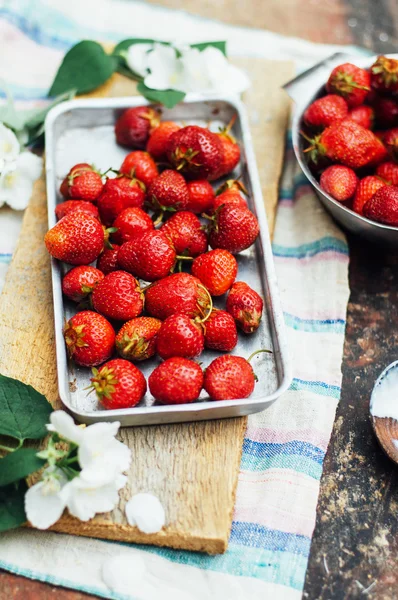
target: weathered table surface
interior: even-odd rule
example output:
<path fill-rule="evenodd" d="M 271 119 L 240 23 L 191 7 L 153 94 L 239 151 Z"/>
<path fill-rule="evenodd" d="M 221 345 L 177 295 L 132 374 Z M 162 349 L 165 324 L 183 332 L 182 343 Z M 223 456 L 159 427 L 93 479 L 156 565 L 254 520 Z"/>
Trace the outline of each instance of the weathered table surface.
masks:
<path fill-rule="evenodd" d="M 350 277 L 351 296 L 347 311 L 347 326 L 343 366 L 343 387 L 332 438 L 326 458 L 318 508 L 317 524 L 313 540 L 303 597 L 313 600 L 338 600 L 361 597 L 388 600 L 398 598 L 398 497 L 397 493 L 398 471 L 380 450 L 373 435 L 368 415 L 369 394 L 375 378 L 388 363 L 398 358 L 398 255 L 368 246 L 365 242 L 350 237 L 349 242 L 351 254 Z M 240 25 L 262 27 L 270 30 L 319 42 L 359 44 L 381 53 L 396 51 L 398 44 L 398 0 L 269 0 L 263 3 L 253 0 L 237 3 L 227 0 L 210 3 L 205 0 L 152 0 L 156 3 Z M 48 600 L 56 596 L 58 600 L 83 600 L 90 596 L 0 572 L 0 600 Z"/>

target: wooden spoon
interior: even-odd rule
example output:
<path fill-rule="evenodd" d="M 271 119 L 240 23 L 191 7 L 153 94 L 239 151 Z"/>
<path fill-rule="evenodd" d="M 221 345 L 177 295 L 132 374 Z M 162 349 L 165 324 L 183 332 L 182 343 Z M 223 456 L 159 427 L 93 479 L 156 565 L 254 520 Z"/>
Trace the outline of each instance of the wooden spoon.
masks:
<path fill-rule="evenodd" d="M 381 374 L 375 384 L 372 393 L 370 403 L 370 416 L 372 425 L 377 438 L 382 448 L 391 460 L 398 464 L 398 447 L 394 444 L 393 440 L 398 440 L 398 420 L 390 417 L 382 417 L 376 416 L 372 413 L 377 412 L 375 404 L 375 391 L 392 368 L 398 368 L 398 361 L 395 361 L 388 366 Z M 397 394 L 397 403 L 398 401 L 398 392 Z"/>

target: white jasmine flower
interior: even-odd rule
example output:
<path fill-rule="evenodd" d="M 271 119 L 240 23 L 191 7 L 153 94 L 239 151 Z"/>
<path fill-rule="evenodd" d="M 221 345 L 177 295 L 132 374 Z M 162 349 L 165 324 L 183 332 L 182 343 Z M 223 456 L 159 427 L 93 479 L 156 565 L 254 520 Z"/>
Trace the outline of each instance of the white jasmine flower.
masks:
<path fill-rule="evenodd" d="M 119 500 L 119 496 L 118 491 L 123 488 L 127 481 L 127 477 L 123 475 L 117 475 L 114 480 L 106 484 L 89 482 L 85 479 L 82 471 L 79 476 L 70 481 L 63 489 L 61 493 L 63 499 L 70 513 L 71 514 L 82 521 L 87 521 L 95 516 L 96 513 L 108 512 L 114 509 Z"/>
<path fill-rule="evenodd" d="M 51 424 L 47 425 L 48 432 L 56 432 L 63 438 L 78 445 L 82 441 L 84 429 L 76 425 L 72 417 L 64 411 L 59 410 L 51 413 L 50 418 Z"/>
<path fill-rule="evenodd" d="M 147 74 L 148 70 L 148 52 L 153 49 L 153 44 L 132 44 L 128 49 L 126 55 L 126 61 L 130 69 L 135 73 L 143 77 Z"/>
<path fill-rule="evenodd" d="M 201 52 L 204 65 L 204 69 L 208 76 L 210 84 L 209 91 L 223 93 L 240 93 L 249 88 L 251 84 L 249 78 L 245 72 L 237 67 L 231 64 L 222 52 L 214 47 L 210 46 Z"/>
<path fill-rule="evenodd" d="M 188 48 L 180 54 L 182 54 L 180 60 L 183 69 L 182 72 L 181 86 L 185 92 L 198 92 L 211 91 L 212 84 L 209 78 L 209 74 L 207 64 L 203 52 L 196 48 Z"/>
<path fill-rule="evenodd" d="M 153 50 L 148 53 L 147 64 L 150 73 L 146 75 L 144 82 L 150 89 L 163 90 L 171 89 L 185 91 L 185 83 L 183 80 L 183 65 L 181 61 L 177 56 L 175 49 L 173 47 L 162 44 L 154 44 Z"/>
<path fill-rule="evenodd" d="M 149 493 L 139 493 L 131 497 L 131 498 L 126 505 L 125 510 L 128 523 L 133 526 L 137 526 L 140 531 L 148 534 L 155 533 L 161 530 L 165 523 L 165 512 L 161 503 L 157 497 Z"/>
<path fill-rule="evenodd" d="M 10 162 L 15 161 L 19 153 L 20 149 L 20 145 L 16 136 L 12 130 L 7 127 L 2 123 L 0 123 L 0 159 L 6 162 Z"/>
<path fill-rule="evenodd" d="M 112 423 L 96 423 L 88 427 L 84 430 L 83 435 L 78 451 L 78 455 L 79 463 L 82 469 L 82 475 L 87 481 L 104 484 L 114 479 L 115 475 L 128 470 L 131 460 L 131 450 L 124 444 L 114 438 L 117 433 L 120 426 L 119 422 Z"/>
<path fill-rule="evenodd" d="M 12 208 L 16 210 L 22 210 L 26 208 L 32 194 L 33 186 L 34 181 L 40 176 L 42 169 L 42 159 L 38 157 L 30 152 L 23 152 L 19 154 L 14 162 L 6 162 L 0 175 L 0 206 L 6 203 Z"/>
<path fill-rule="evenodd" d="M 54 467 L 49 467 L 43 472 L 41 481 L 29 488 L 25 495 L 25 510 L 28 519 L 33 526 L 39 529 L 46 529 L 58 521 L 62 514 L 66 505 L 66 501 L 61 495 L 61 491 L 67 483 L 67 478 L 61 469 Z"/>

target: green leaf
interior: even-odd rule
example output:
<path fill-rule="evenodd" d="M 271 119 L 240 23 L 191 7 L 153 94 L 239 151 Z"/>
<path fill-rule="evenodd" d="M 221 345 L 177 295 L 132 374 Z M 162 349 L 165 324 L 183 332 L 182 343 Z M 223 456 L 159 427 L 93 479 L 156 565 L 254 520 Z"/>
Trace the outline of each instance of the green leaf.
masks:
<path fill-rule="evenodd" d="M 207 48 L 208 47 L 214 47 L 218 49 L 226 56 L 227 56 L 226 47 L 226 42 L 224 41 L 211 41 L 209 42 L 205 42 L 194 44 L 191 45 L 192 48 L 196 48 L 200 50 L 201 51 Z"/>
<path fill-rule="evenodd" d="M 150 101 L 156 103 L 162 104 L 168 108 L 172 108 L 184 99 L 186 94 L 183 92 L 175 90 L 155 90 L 148 88 L 142 80 L 141 82 L 139 82 L 137 87 L 137 91 Z"/>
<path fill-rule="evenodd" d="M 28 489 L 25 481 L 21 480 L 16 484 L 14 483 L 0 489 L 0 533 L 18 527 L 27 521 L 24 505 L 24 497 L 27 490 Z"/>
<path fill-rule="evenodd" d="M 47 434 L 47 430 L 45 426 L 49 421 L 49 416 L 52 411 L 52 408 L 43 395 L 38 392 L 31 386 L 14 379 L 0 375 L 0 434 L 13 437 L 22 441 L 26 439 L 43 439 Z"/>
<path fill-rule="evenodd" d="M 48 95 L 53 96 L 73 90 L 80 94 L 94 90 L 109 79 L 117 67 L 117 61 L 114 56 L 106 54 L 102 46 L 95 41 L 85 40 L 78 43 L 67 52 L 57 73 Z"/>
<path fill-rule="evenodd" d="M 14 452 L 7 454 L 4 458 L 0 459 L 0 487 L 8 485 L 26 477 L 32 473 L 38 470 L 45 464 L 45 460 L 41 459 L 36 456 L 37 450 L 32 448 L 22 448 Z"/>

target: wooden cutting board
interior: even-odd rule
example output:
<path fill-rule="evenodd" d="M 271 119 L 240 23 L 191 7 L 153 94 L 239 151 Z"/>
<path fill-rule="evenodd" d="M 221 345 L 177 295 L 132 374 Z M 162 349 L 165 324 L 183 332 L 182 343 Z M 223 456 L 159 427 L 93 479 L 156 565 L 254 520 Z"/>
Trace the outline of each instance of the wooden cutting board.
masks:
<path fill-rule="evenodd" d="M 205 422 L 121 429 L 119 438 L 131 447 L 133 459 L 126 487 L 122 490 L 119 505 L 113 512 L 98 516 L 84 524 L 67 514 L 52 529 L 78 535 L 158 545 L 217 554 L 226 550 L 230 533 L 246 418 L 235 418 Z M 44 394 L 54 407 L 61 408 L 57 390 L 50 264 L 43 240 L 47 227 L 46 195 L 44 177 L 35 183 L 33 196 L 25 214 L 18 245 L 8 272 L 0 303 L 0 372 L 30 384 Z M 279 87 L 294 75 L 293 63 L 248 59 L 234 61 L 249 72 L 253 85 L 244 98 L 249 111 L 253 138 L 270 229 L 274 227 L 278 185 L 282 165 L 285 135 L 289 110 L 289 99 Z M 152 492 L 160 498 L 166 510 L 167 526 L 157 534 L 147 535 L 128 525 L 124 515 L 124 506 L 130 495 L 139 492 Z M 93 95 L 100 96 L 123 96 L 136 94 L 134 82 L 115 74 L 112 79 Z"/>

